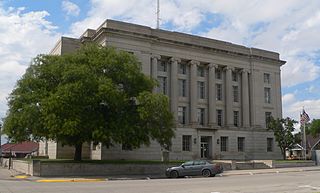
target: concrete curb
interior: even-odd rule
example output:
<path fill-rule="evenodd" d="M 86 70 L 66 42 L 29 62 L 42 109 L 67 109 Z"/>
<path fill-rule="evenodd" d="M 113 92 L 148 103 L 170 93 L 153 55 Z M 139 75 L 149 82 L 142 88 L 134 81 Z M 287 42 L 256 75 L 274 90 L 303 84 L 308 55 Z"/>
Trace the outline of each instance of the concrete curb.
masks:
<path fill-rule="evenodd" d="M 100 182 L 107 181 L 107 179 L 43 179 L 39 180 L 36 180 L 36 182 L 54 183 L 61 182 Z"/>

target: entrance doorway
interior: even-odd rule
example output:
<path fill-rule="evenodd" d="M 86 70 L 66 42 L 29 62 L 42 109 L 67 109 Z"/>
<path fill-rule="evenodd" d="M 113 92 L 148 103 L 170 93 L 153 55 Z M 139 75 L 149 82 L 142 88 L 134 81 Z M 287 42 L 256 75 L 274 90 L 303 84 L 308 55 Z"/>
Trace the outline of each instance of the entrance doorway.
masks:
<path fill-rule="evenodd" d="M 210 136 L 203 136 L 201 137 L 200 152 L 201 158 L 206 159 L 212 158 L 211 157 L 211 147 L 210 149 L 211 145 L 212 137 Z"/>

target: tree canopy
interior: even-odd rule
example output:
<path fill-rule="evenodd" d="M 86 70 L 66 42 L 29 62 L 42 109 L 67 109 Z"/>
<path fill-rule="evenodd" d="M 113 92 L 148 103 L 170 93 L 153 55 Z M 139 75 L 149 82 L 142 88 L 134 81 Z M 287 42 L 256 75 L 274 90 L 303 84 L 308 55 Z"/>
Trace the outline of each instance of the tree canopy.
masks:
<path fill-rule="evenodd" d="M 59 56 L 47 55 L 40 55 L 35 58 L 8 98 L 9 109 L 4 120 L 4 131 L 12 141 L 16 141 L 49 139 L 59 141 L 66 145 L 75 146 L 75 159 L 80 161 L 82 144 L 86 142 L 102 143 L 108 145 L 117 143 L 128 144 L 134 148 L 150 144 L 150 140 L 156 140 L 163 146 L 171 145 L 171 139 L 174 135 L 173 125 L 174 123 L 172 114 L 169 109 L 169 101 L 165 95 L 152 93 L 152 89 L 156 85 L 156 81 L 145 75 L 140 70 L 140 62 L 131 54 L 110 48 L 90 44 L 82 47 L 74 53 Z"/>
<path fill-rule="evenodd" d="M 310 133 L 314 136 L 316 136 L 320 134 L 320 119 L 313 119 L 309 127 L 309 129 Z"/>
<path fill-rule="evenodd" d="M 274 132 L 275 138 L 277 142 L 282 154 L 284 159 L 286 159 L 286 155 L 285 153 L 287 148 L 291 148 L 294 145 L 295 139 L 294 135 L 292 133 L 294 130 L 294 124 L 298 122 L 288 117 L 284 119 L 278 119 L 280 118 L 274 119 L 272 116 L 271 118 L 268 125 L 268 130 L 272 130 Z"/>

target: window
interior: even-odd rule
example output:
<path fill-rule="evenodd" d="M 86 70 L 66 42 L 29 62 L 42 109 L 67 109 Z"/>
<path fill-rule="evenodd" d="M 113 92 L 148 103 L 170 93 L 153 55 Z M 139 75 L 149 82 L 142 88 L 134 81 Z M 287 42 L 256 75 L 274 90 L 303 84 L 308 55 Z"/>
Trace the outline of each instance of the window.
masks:
<path fill-rule="evenodd" d="M 186 125 L 186 107 L 180 107 L 182 106 L 178 107 L 178 119 L 179 123 L 184 125 L 185 123 Z"/>
<path fill-rule="evenodd" d="M 166 61 L 161 61 L 159 62 L 158 63 L 158 71 L 165 72 L 167 72 L 167 65 Z"/>
<path fill-rule="evenodd" d="M 237 82 L 238 78 L 237 73 L 233 71 L 232 74 L 232 81 L 233 81 Z"/>
<path fill-rule="evenodd" d="M 245 137 L 238 137 L 238 152 L 244 152 L 245 148 Z"/>
<path fill-rule="evenodd" d="M 270 74 L 266 73 L 264 73 L 264 83 L 269 84 L 270 84 Z"/>
<path fill-rule="evenodd" d="M 222 126 L 222 111 L 223 110 L 219 109 L 217 111 L 217 122 L 218 126 Z"/>
<path fill-rule="evenodd" d="M 234 114 L 234 126 L 237 127 L 239 126 L 239 111 L 235 111 L 233 112 Z"/>
<path fill-rule="evenodd" d="M 271 102 L 271 89 L 266 87 L 264 89 L 264 93 L 265 103 L 270 104 Z"/>
<path fill-rule="evenodd" d="M 167 93 L 167 78 L 165 77 L 159 76 L 158 78 L 159 86 L 158 88 L 158 92 L 163 94 L 166 95 Z"/>
<path fill-rule="evenodd" d="M 222 73 L 221 68 L 217 68 L 215 72 L 216 78 L 217 79 L 221 80 L 222 78 Z"/>
<path fill-rule="evenodd" d="M 200 125 L 204 125 L 204 115 L 205 109 L 203 108 L 198 108 L 197 117 L 198 115 L 198 124 Z"/>
<path fill-rule="evenodd" d="M 239 91 L 238 90 L 238 86 L 233 86 L 233 98 L 234 102 L 239 102 L 239 93 L 238 95 Z"/>
<path fill-rule="evenodd" d="M 271 112 L 265 112 L 265 122 L 267 128 L 270 120 L 271 120 L 271 116 L 272 116 Z"/>
<path fill-rule="evenodd" d="M 200 77 L 204 77 L 205 75 L 205 68 L 202 66 L 198 66 L 197 71 L 197 75 Z"/>
<path fill-rule="evenodd" d="M 187 88 L 186 84 L 186 80 L 184 79 L 179 79 L 179 96 L 182 97 L 186 97 L 186 92 L 187 94 L 186 88 Z"/>
<path fill-rule="evenodd" d="M 122 150 L 128 151 L 132 151 L 133 150 L 132 145 L 124 143 L 123 145 L 122 143 Z"/>
<path fill-rule="evenodd" d="M 221 136 L 223 137 L 220 138 L 221 143 L 220 141 L 221 152 L 224 152 L 228 151 L 228 137 Z"/>
<path fill-rule="evenodd" d="M 198 98 L 201 99 L 205 99 L 205 82 L 201 81 L 198 81 Z"/>
<path fill-rule="evenodd" d="M 273 138 L 267 138 L 267 152 L 272 152 L 273 150 Z"/>
<path fill-rule="evenodd" d="M 187 65 L 183 63 L 179 63 L 179 67 L 178 72 L 180 74 L 186 74 L 187 66 Z"/>
<path fill-rule="evenodd" d="M 193 136 L 189 135 L 183 135 L 182 138 L 182 151 L 191 151 L 191 137 Z"/>
<path fill-rule="evenodd" d="M 221 101 L 222 101 L 222 84 L 216 84 L 216 100 Z"/>

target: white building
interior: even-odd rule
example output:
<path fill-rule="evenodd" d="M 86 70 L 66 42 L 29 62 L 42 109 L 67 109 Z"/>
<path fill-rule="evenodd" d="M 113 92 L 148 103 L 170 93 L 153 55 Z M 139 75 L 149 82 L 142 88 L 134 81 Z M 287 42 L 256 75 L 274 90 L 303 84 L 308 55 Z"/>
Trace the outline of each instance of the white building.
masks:
<path fill-rule="evenodd" d="M 176 137 L 172 140 L 173 144 L 170 150 L 170 159 L 182 160 L 200 158 L 225 159 L 281 159 L 281 154 L 274 137 L 273 133 L 266 130 L 266 122 L 270 116 L 282 118 L 280 67 L 286 62 L 279 59 L 279 53 L 238 45 L 227 42 L 176 32 L 167 31 L 118 21 L 107 20 L 96 30 L 89 29 L 78 39 L 62 37 L 50 54 L 62 54 L 73 51 L 85 42 L 95 42 L 104 46 L 110 46 L 133 53 L 142 63 L 142 72 L 158 80 L 160 85 L 156 92 L 160 92 L 169 96 L 171 109 L 176 119 L 179 123 L 176 129 Z M 92 146 L 89 152 L 91 159 L 150 159 L 157 160 L 161 159 L 161 150 L 159 144 L 154 142 L 148 147 L 132 150 L 128 147 L 120 144 L 112 148 L 108 148 L 102 145 Z M 57 156 L 63 153 L 63 148 L 53 148 L 59 146 L 55 143 L 50 143 L 52 150 L 57 155 L 50 158 L 59 158 L 67 156 Z"/>

